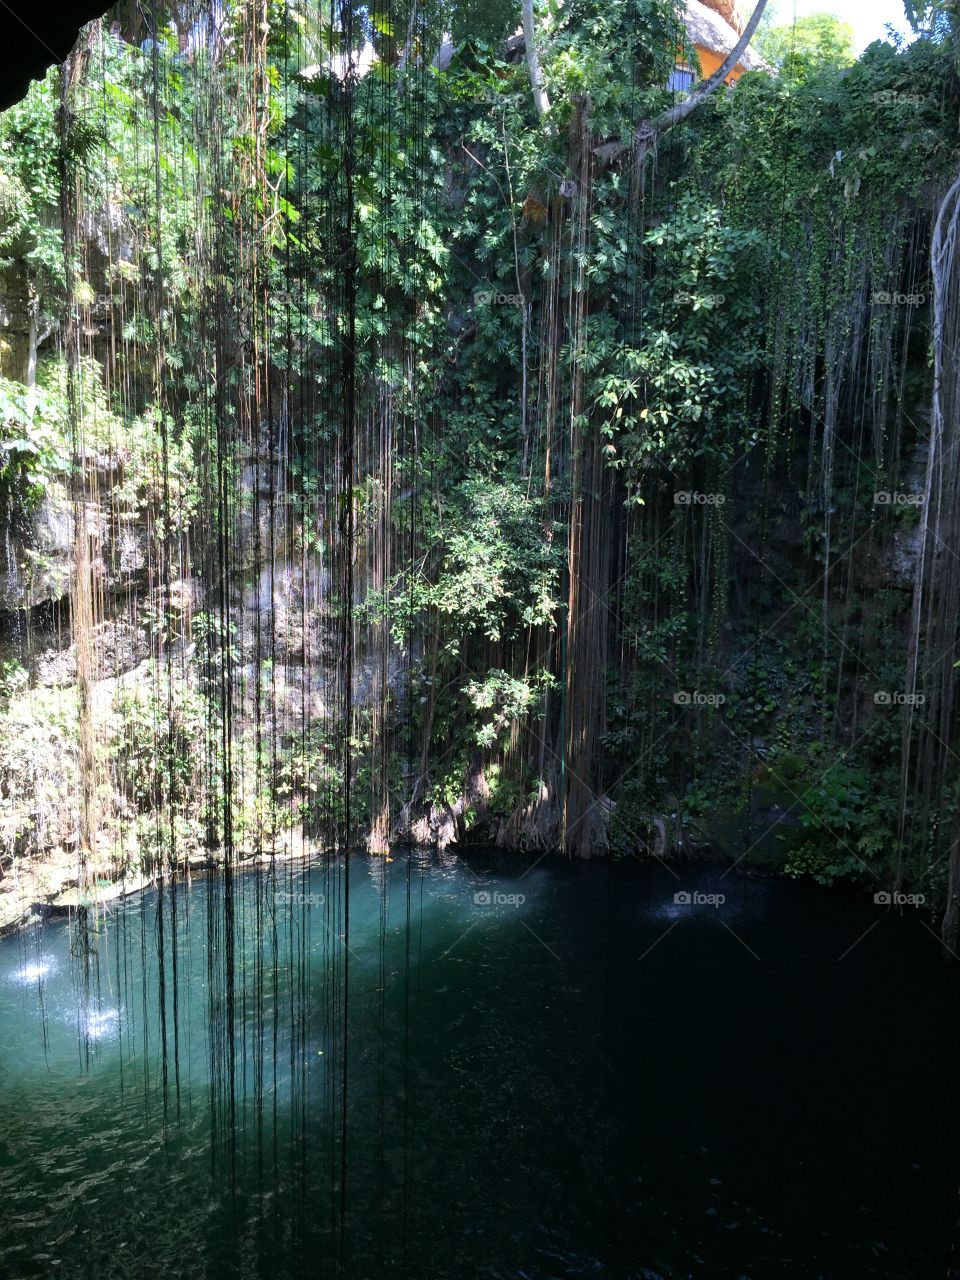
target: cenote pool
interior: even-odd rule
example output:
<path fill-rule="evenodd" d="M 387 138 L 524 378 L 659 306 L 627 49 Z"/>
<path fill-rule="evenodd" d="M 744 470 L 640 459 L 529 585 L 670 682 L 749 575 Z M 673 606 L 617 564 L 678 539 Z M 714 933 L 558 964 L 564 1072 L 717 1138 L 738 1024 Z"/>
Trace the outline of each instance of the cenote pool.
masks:
<path fill-rule="evenodd" d="M 494 852 L 349 860 L 349 919 L 345 918 L 343 862 L 236 878 L 231 932 L 219 878 L 125 902 L 95 936 L 94 980 L 87 993 L 70 924 L 56 921 L 0 945 L 0 1276 L 253 1277 L 567 1278 L 881 1277 L 926 1280 L 959 1274 L 957 1069 L 960 1056 L 958 978 L 919 917 L 807 888 L 700 869 L 508 859 Z M 234 982 L 224 980 L 232 933 Z"/>

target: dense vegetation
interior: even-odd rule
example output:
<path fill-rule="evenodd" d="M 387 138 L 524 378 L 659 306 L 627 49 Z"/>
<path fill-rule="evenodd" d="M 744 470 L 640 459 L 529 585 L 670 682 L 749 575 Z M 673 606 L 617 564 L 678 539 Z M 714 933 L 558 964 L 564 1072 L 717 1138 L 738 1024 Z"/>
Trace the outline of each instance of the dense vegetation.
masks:
<path fill-rule="evenodd" d="M 951 499 L 957 379 L 949 298 L 958 292 L 953 255 L 960 91 L 948 14 L 914 14 L 924 34 L 904 48 L 877 42 L 852 64 L 842 37 L 816 26 L 788 46 L 766 36 L 781 73 L 750 72 L 647 145 L 640 125 L 662 115 L 682 22 L 668 0 L 579 0 L 538 6 L 535 24 L 548 111 L 538 112 L 512 5 L 344 10 L 337 28 L 300 0 L 253 0 L 219 9 L 171 5 L 166 26 L 142 30 L 122 6 L 85 30 L 71 58 L 0 119 L 0 263 L 5 298 L 0 489 L 6 544 L 4 660 L 0 678 L 0 857 L 29 898 L 76 881 L 135 876 L 318 844 L 493 839 L 508 847 L 665 858 L 701 853 L 822 881 L 922 892 L 955 946 L 960 873 L 954 680 L 960 541 Z"/>

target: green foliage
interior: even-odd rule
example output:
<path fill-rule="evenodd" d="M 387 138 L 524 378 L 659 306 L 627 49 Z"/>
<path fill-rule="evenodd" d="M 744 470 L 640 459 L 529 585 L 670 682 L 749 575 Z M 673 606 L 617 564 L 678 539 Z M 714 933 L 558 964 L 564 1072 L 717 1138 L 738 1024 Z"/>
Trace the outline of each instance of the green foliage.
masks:
<path fill-rule="evenodd" d="M 882 784 L 891 782 L 840 756 L 824 765 L 823 759 L 812 761 L 816 775 L 809 779 L 799 778 L 794 786 L 803 799 L 798 807 L 799 833 L 796 837 L 782 836 L 787 848 L 784 870 L 791 876 L 809 875 L 820 883 L 828 885 L 839 879 L 857 880 L 875 876 L 877 865 L 892 852 L 897 808 L 893 791 L 884 792 Z"/>
<path fill-rule="evenodd" d="M 26 689 L 29 682 L 29 676 L 27 671 L 18 661 L 8 659 L 0 663 L 0 699 L 9 699 Z"/>
<path fill-rule="evenodd" d="M 225 621 L 222 617 L 201 610 L 192 617 L 192 637 L 195 647 L 194 661 L 197 668 L 201 691 L 216 705 L 217 697 L 229 684 L 239 664 L 240 654 L 237 638 L 237 626 L 234 620 Z"/>
<path fill-rule="evenodd" d="M 62 417 L 54 395 L 45 388 L 36 389 L 32 394 L 24 384 L 0 376 L 0 480 L 29 507 L 43 498 L 51 479 L 68 474 L 70 458 L 70 446 L 62 431 Z"/>
<path fill-rule="evenodd" d="M 476 732 L 476 742 L 483 747 L 491 747 L 513 723 L 535 711 L 541 703 L 543 688 L 556 686 L 555 678 L 548 672 L 540 672 L 536 681 L 517 678 L 502 670 L 490 670 L 483 679 L 469 681 L 464 692 L 477 712 L 486 713 L 483 722 Z"/>
<path fill-rule="evenodd" d="M 21 260 L 27 273 L 29 291 L 44 316 L 54 315 L 64 279 L 62 238 L 55 214 L 59 204 L 58 150 L 56 124 L 57 72 L 52 68 L 42 81 L 35 82 L 23 100 L 0 115 L 0 267 L 7 268 Z"/>
<path fill-rule="evenodd" d="M 370 597 L 366 611 L 372 620 L 388 616 L 396 642 L 402 645 L 416 619 L 428 610 L 442 616 L 447 637 L 446 650 L 456 654 L 470 637 L 498 641 L 515 638 L 523 626 L 551 626 L 558 606 L 557 594 L 563 547 L 553 539 L 555 531 L 539 505 L 513 480 L 471 476 L 462 481 L 446 498 L 422 512 L 430 554 L 424 559 L 416 577 L 404 572 L 380 597 Z"/>
<path fill-rule="evenodd" d="M 646 235 L 646 243 L 656 251 L 650 308 L 657 321 L 634 337 L 617 339 L 610 317 L 598 317 L 593 326 L 589 354 L 584 361 L 595 405 L 602 414 L 611 459 L 634 482 L 656 463 L 681 474 L 695 458 L 729 464 L 756 441 L 756 431 L 738 410 L 746 377 L 759 365 L 759 310 L 746 284 L 764 259 L 761 234 L 726 226 L 718 208 L 684 195 L 674 216 Z M 736 327 L 737 342 L 730 342 L 731 325 Z"/>
<path fill-rule="evenodd" d="M 492 482 L 490 478 L 469 477 L 452 493 L 450 504 L 440 512 L 430 539 L 442 556 L 436 578 L 426 595 L 426 601 L 442 614 L 449 615 L 459 633 L 478 633 L 493 641 L 516 635 L 520 626 L 551 625 L 556 610 L 561 548 L 544 537 L 543 515 L 515 481 Z"/>
<path fill-rule="evenodd" d="M 837 68 L 847 66 L 855 62 L 854 35 L 851 25 L 828 12 L 820 12 L 796 18 L 789 26 L 762 25 L 755 38 L 756 47 L 764 58 L 790 80 L 803 80 L 825 68 Z"/>
<path fill-rule="evenodd" d="M 593 501 L 611 564 L 578 573 L 610 616 L 592 679 L 604 734 L 597 788 L 633 770 L 615 798 L 611 844 L 626 855 L 661 838 L 650 815 L 719 807 L 763 775 L 804 797 L 784 849 L 787 871 L 832 881 L 883 863 L 896 785 L 885 773 L 900 727 L 880 719 L 862 747 L 845 730 L 857 695 L 850 651 L 895 683 L 903 605 L 840 586 L 827 569 L 851 559 L 872 521 L 871 555 L 909 537 L 916 510 L 876 516 L 864 458 L 894 485 L 921 439 L 914 401 L 928 394 L 926 317 L 871 309 L 865 298 L 915 277 L 929 233 L 931 195 L 957 167 L 956 76 L 944 29 L 903 49 L 877 44 L 854 63 L 846 24 L 822 14 L 764 33 L 759 46 L 782 74 L 745 76 L 662 139 L 655 166 L 607 154 L 668 104 L 665 84 L 676 53 L 677 14 L 667 0 L 537 0 L 537 24 L 551 113 L 537 119 L 525 64 L 502 41 L 517 24 L 516 6 L 461 3 L 331 10 L 271 0 L 263 76 L 253 105 L 247 10 L 230 4 L 223 48 L 180 57 L 174 28 L 161 32 L 157 59 L 95 32 L 62 157 L 91 211 L 71 278 L 84 351 L 71 397 L 56 344 L 64 297 L 55 78 L 51 75 L 0 121 L 0 267 L 12 273 L 42 333 L 38 388 L 0 379 L 0 483 L 28 508 L 81 465 L 110 471 L 112 509 L 139 522 L 209 595 L 192 621 L 195 654 L 185 677 L 154 668 L 143 688 L 120 687 L 108 749 L 114 785 L 152 857 L 171 839 L 263 845 L 298 823 L 317 834 L 341 822 L 346 769 L 366 797 L 388 758 L 390 792 L 410 798 L 400 756 L 423 760 L 417 800 L 455 804 L 468 766 L 481 759 L 495 816 L 510 821 L 554 781 L 538 777 L 537 742 L 563 743 L 569 633 L 565 611 L 579 515 Z M 281 555 L 328 579 L 320 622 L 335 636 L 352 609 L 388 664 L 402 648 L 407 664 L 374 713 L 364 704 L 347 733 L 257 721 L 253 686 L 277 674 L 263 666 L 250 678 L 237 622 L 221 620 L 232 571 L 249 581 L 246 471 L 266 438 L 279 455 L 277 523 L 297 528 Z M 355 92 L 322 69 L 328 53 L 345 54 L 349 13 L 355 52 L 369 38 L 379 58 Z M 156 590 L 137 604 L 153 641 L 172 645 L 189 613 Z M 22 807 L 29 762 L 8 734 L 11 844 L 33 837 Z M 727 697 L 723 708 L 677 710 L 673 682 Z M 348 519 L 357 531 L 355 599 L 338 582 Z M 233 831 L 224 831 L 222 733 L 232 732 Z M 10 728 L 21 715 L 20 673 L 0 680 Z M 834 432 L 832 457 L 823 446 L 830 387 L 842 387 Z M 458 44 L 446 71 L 428 65 L 446 30 Z M 348 352 L 358 397 L 349 421 L 342 388 Z M 896 352 L 905 352 L 900 382 L 883 381 Z M 206 531 L 221 520 L 217 567 Z M 348 424 L 359 444 L 345 459 Z"/>
<path fill-rule="evenodd" d="M 328 833 L 337 829 L 337 822 L 343 823 L 343 781 L 342 752 L 336 738 L 324 726 L 312 724 L 302 734 L 293 736 L 282 745 L 277 764 L 276 784 L 271 790 L 277 801 L 271 822 L 274 832 L 299 822 L 308 833 Z M 362 761 L 364 742 L 358 740 L 353 743 L 353 758 Z M 365 795 L 361 777 L 356 791 L 359 798 Z M 362 816 L 362 809 L 355 817 Z"/>
<path fill-rule="evenodd" d="M 113 710 L 118 730 L 109 746 L 118 787 L 140 812 L 161 815 L 176 807 L 197 806 L 203 791 L 203 753 L 200 748 L 205 739 L 208 711 L 204 698 L 183 679 L 152 663 L 135 685 L 121 685 L 115 694 Z"/>
<path fill-rule="evenodd" d="M 18 688 L 12 689 L 7 706 L 0 713 L 0 854 L 11 855 L 42 850 L 63 840 L 74 833 L 78 778 L 78 706 L 76 690 L 24 689 L 14 673 Z"/>

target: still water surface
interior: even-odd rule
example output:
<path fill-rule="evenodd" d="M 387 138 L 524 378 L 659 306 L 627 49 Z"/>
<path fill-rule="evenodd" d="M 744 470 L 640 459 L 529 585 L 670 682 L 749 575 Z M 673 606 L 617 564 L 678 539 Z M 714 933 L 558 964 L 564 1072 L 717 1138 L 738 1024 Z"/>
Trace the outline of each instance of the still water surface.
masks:
<path fill-rule="evenodd" d="M 481 851 L 462 856 L 350 860 L 348 923 L 344 918 L 343 864 L 237 878 L 234 891 L 235 993 L 226 999 L 222 884 L 210 879 L 171 896 L 148 893 L 113 912 L 94 941 L 99 979 L 85 995 L 72 927 L 61 921 L 0 944 L 0 1277 L 19 1277 L 408 1277 L 412 1280 L 565 1280 L 569 1277 L 842 1280 L 931 1280 L 960 1273 L 958 1246 L 960 985 L 916 911 L 900 916 L 863 901 L 714 870 L 516 860 Z"/>

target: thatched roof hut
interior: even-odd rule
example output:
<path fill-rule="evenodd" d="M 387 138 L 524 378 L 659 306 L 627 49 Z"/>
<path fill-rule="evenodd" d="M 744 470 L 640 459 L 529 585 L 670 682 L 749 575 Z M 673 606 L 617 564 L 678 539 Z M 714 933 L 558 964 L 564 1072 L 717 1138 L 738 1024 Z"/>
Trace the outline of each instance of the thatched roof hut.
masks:
<path fill-rule="evenodd" d="M 709 75 L 736 45 L 744 24 L 732 0 L 710 0 L 710 5 L 701 0 L 686 0 L 685 25 L 689 42 L 697 49 L 705 75 Z M 767 69 L 767 65 L 752 46 L 747 46 L 738 62 L 735 75 L 747 70 Z M 731 12 L 737 23 L 736 27 L 722 15 L 721 10 Z"/>
<path fill-rule="evenodd" d="M 704 6 L 718 14 L 736 32 L 738 36 L 742 34 L 745 24 L 744 18 L 735 0 L 703 0 Z"/>

